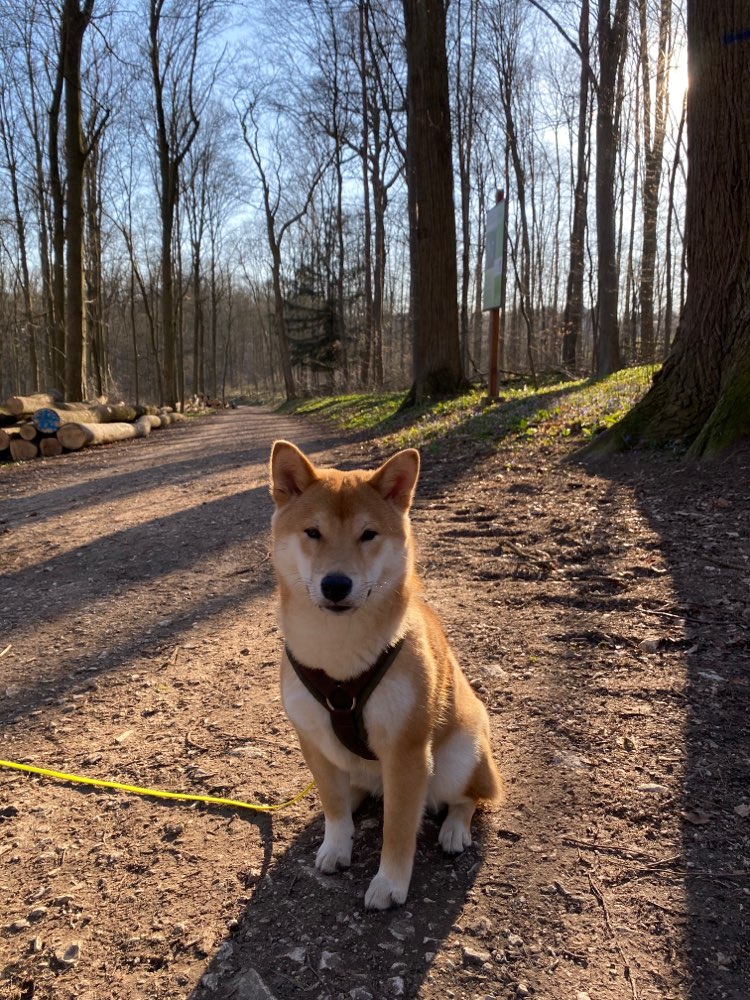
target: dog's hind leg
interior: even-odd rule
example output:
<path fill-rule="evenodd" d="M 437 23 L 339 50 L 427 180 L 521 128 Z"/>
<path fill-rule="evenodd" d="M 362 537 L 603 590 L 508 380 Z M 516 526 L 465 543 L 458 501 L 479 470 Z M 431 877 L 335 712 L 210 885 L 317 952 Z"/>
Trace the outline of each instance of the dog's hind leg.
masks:
<path fill-rule="evenodd" d="M 349 774 L 333 765 L 317 748 L 300 736 L 300 743 L 304 757 L 316 781 L 324 815 L 325 825 L 324 839 L 316 855 L 316 867 L 323 872 L 329 874 L 340 868 L 348 867 L 351 863 L 352 847 L 354 828 L 352 816 L 353 797 Z"/>
<path fill-rule="evenodd" d="M 472 841 L 471 832 L 471 822 L 476 806 L 475 800 L 467 799 L 450 805 L 445 819 L 442 824 L 439 834 L 439 842 L 444 852 L 452 854 L 460 853 L 471 845 Z"/>

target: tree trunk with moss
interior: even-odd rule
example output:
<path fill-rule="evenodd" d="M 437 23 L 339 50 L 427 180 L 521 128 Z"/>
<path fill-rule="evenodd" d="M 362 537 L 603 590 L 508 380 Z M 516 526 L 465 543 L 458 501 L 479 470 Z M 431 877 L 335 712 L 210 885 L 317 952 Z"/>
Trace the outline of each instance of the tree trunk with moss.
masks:
<path fill-rule="evenodd" d="M 640 446 L 687 448 L 689 457 L 714 456 L 750 433 L 750 197 L 750 108 L 746 88 L 750 73 L 750 41 L 747 37 L 750 13 L 747 0 L 716 0 L 710 4 L 697 0 L 689 0 L 687 14 L 690 89 L 687 108 L 688 154 L 686 225 L 688 284 L 685 306 L 671 353 L 648 393 L 624 419 L 587 447 L 587 453 L 604 453 Z"/>

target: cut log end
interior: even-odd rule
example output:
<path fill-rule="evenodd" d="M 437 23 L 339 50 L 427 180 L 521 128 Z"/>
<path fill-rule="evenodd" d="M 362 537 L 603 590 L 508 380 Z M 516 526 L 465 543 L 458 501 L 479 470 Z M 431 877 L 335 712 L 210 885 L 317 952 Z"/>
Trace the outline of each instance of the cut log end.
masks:
<path fill-rule="evenodd" d="M 56 436 L 49 436 L 41 439 L 38 444 L 39 452 L 42 457 L 56 457 L 63 454 L 63 446 Z"/>
<path fill-rule="evenodd" d="M 10 440 L 10 454 L 15 461 L 26 461 L 37 457 L 38 453 L 38 447 L 34 442 L 27 441 L 20 437 Z"/>

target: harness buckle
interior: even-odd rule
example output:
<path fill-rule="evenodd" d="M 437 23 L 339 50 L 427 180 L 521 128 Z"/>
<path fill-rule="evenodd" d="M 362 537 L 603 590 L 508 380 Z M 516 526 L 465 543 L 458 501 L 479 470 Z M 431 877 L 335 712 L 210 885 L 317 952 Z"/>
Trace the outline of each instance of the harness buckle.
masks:
<path fill-rule="evenodd" d="M 326 703 L 329 710 L 333 712 L 353 712 L 357 703 L 356 695 L 349 692 L 341 686 L 337 686 L 331 691 L 330 695 L 326 697 Z"/>

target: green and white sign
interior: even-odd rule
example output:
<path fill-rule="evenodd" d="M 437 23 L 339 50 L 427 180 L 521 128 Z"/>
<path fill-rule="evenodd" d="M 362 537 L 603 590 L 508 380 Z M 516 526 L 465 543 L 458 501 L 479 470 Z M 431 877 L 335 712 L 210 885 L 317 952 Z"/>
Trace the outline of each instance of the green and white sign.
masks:
<path fill-rule="evenodd" d="M 486 247 L 483 292 L 483 310 L 490 310 L 501 307 L 502 278 L 503 274 L 505 210 L 506 201 L 502 200 L 487 211 L 486 222 Z"/>

